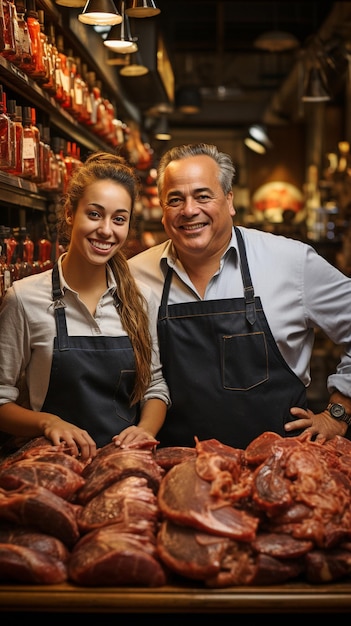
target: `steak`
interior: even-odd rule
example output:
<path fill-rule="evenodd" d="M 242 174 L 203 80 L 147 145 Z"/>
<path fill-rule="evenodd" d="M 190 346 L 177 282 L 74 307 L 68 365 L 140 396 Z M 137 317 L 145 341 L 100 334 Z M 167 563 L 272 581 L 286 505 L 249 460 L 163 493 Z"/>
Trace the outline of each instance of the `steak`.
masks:
<path fill-rule="evenodd" d="M 81 585 L 92 586 L 135 586 L 158 587 L 166 584 L 166 576 L 164 568 L 158 559 L 155 545 L 148 536 L 121 531 L 118 525 L 113 524 L 91 532 L 82 537 L 73 549 L 68 568 L 69 579 Z"/>

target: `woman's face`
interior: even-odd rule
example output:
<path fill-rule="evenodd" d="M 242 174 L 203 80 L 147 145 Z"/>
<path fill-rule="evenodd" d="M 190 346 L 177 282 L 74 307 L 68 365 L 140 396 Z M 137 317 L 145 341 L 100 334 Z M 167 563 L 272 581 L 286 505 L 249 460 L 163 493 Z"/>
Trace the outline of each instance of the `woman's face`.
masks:
<path fill-rule="evenodd" d="M 105 180 L 97 181 L 88 186 L 79 202 L 75 213 L 66 217 L 67 222 L 71 225 L 70 253 L 77 253 L 91 264 L 97 265 L 106 263 L 124 243 L 128 235 L 129 230 L 132 205 L 131 197 L 122 185 L 107 179 Z"/>

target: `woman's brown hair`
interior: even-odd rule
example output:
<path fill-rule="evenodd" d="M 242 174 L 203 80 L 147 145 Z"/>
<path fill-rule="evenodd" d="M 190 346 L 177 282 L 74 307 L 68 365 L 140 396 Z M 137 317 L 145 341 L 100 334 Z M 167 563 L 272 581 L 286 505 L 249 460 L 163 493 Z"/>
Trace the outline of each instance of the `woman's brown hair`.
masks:
<path fill-rule="evenodd" d="M 151 379 L 151 359 L 152 343 L 149 330 L 147 304 L 142 294 L 139 290 L 131 273 L 126 257 L 122 251 L 118 250 L 114 256 L 110 259 L 109 264 L 116 280 L 119 305 L 118 310 L 123 327 L 130 339 L 133 348 L 136 366 L 136 379 L 132 399 L 132 405 L 142 400 Z M 74 214 L 87 186 L 98 180 L 110 180 L 123 186 L 130 195 L 132 203 L 131 220 L 136 199 L 139 193 L 139 180 L 133 168 L 129 166 L 123 157 L 103 152 L 98 152 L 90 155 L 84 163 L 72 174 L 63 202 L 63 212 L 58 228 L 59 242 L 65 246 L 69 245 L 70 231 L 65 219 L 66 214 Z"/>

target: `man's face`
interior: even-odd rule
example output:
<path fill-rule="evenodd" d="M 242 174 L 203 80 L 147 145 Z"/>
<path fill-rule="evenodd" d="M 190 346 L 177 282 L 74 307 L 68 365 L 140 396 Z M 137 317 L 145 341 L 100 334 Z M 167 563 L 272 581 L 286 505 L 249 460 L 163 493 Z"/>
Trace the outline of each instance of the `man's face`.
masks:
<path fill-rule="evenodd" d="M 162 222 L 168 237 L 172 239 L 180 258 L 184 255 L 213 255 L 220 251 L 227 245 L 230 238 L 235 212 L 233 205 L 233 194 L 224 195 L 219 180 L 219 171 L 218 166 L 212 158 L 206 155 L 200 155 L 171 162 L 165 170 L 163 192 L 160 200 L 163 211 Z"/>

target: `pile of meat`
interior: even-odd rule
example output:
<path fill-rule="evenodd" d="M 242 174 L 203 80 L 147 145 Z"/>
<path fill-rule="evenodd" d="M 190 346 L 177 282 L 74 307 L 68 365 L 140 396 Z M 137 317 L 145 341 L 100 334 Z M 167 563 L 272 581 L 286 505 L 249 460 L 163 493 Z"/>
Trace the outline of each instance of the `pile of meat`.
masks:
<path fill-rule="evenodd" d="M 85 464 L 69 455 L 63 447 L 52 446 L 44 437 L 35 439 L 3 458 L 0 464 L 0 582 L 55 584 L 67 581 L 82 586 L 139 586 L 156 587 L 190 580 L 210 588 L 244 585 L 267 585 L 296 580 L 317 584 L 341 580 L 351 576 L 351 441 L 338 436 L 322 445 L 309 439 L 285 438 L 267 431 L 243 450 L 229 447 L 216 440 L 195 441 L 195 448 L 116 448 L 112 443 L 101 449 L 91 463 Z"/>

